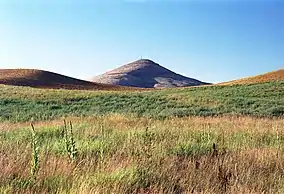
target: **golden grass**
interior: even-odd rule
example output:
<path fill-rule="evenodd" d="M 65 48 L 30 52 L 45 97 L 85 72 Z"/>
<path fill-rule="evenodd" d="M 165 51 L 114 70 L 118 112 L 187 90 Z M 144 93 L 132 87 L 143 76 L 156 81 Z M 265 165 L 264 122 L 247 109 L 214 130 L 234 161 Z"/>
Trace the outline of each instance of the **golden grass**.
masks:
<path fill-rule="evenodd" d="M 247 84 L 259 83 L 266 82 L 277 81 L 284 80 L 284 69 L 280 69 L 280 70 L 275 71 L 259 75 L 245 78 L 240 79 L 227 82 L 216 84 L 219 85 L 230 85 Z"/>
<path fill-rule="evenodd" d="M 192 157 L 188 157 L 163 154 L 166 148 L 170 148 L 179 142 L 191 142 L 187 137 L 194 132 L 198 134 L 209 133 L 222 134 L 226 142 L 234 134 L 249 133 L 254 138 L 264 136 L 268 133 L 277 136 L 284 137 L 284 119 L 278 119 L 239 117 L 201 117 L 171 118 L 164 120 L 157 120 L 115 114 L 98 117 L 66 118 L 72 121 L 78 137 L 85 139 L 92 137 L 94 142 L 101 134 L 101 129 L 112 130 L 116 133 L 128 135 L 120 149 L 109 155 L 105 155 L 102 159 L 93 153 L 81 153 L 79 144 L 79 156 L 77 162 L 70 162 L 67 156 L 55 154 L 51 151 L 44 151 L 45 147 L 41 145 L 40 169 L 36 184 L 32 184 L 28 187 L 18 185 L 20 181 L 29 180 L 30 150 L 29 143 L 15 139 L 15 142 L 0 143 L 0 186 L 0 191 L 16 192 L 20 193 L 41 192 L 86 193 L 276 193 L 284 192 L 283 181 L 284 156 L 283 150 L 278 147 L 260 145 L 251 147 L 244 145 L 234 150 L 228 150 L 224 153 L 217 144 L 218 154 L 211 153 Z M 129 150 L 139 151 L 143 145 L 138 142 L 133 133 L 139 134 L 144 131 L 147 126 L 150 132 L 159 135 L 154 138 L 165 137 L 159 142 L 155 140 L 150 145 L 150 157 L 129 155 Z M 35 126 L 38 131 L 59 128 L 63 125 L 62 119 L 46 122 L 36 122 Z M 5 123 L 0 126 L 0 132 L 5 133 L 25 129 L 30 123 Z M 131 170 L 136 168 L 147 169 L 140 177 L 135 174 L 131 175 Z M 149 185 L 143 186 L 143 181 L 149 181 Z M 114 141 L 120 141 L 120 136 L 115 137 Z"/>
<path fill-rule="evenodd" d="M 106 128 L 114 128 L 120 131 L 126 131 L 148 127 L 159 129 L 164 129 L 168 127 L 172 129 L 186 129 L 203 130 L 210 129 L 214 126 L 214 130 L 223 131 L 228 133 L 237 132 L 251 132 L 255 133 L 274 132 L 284 132 L 284 120 L 281 118 L 256 118 L 248 116 L 229 116 L 207 117 L 195 117 L 197 116 L 179 118 L 177 117 L 172 117 L 168 119 L 162 120 L 150 119 L 143 117 L 138 117 L 130 115 L 125 116 L 125 115 L 112 113 L 112 114 L 107 115 L 92 117 L 94 116 L 84 117 L 66 117 L 50 121 L 39 121 L 35 122 L 36 128 L 49 127 L 57 127 L 62 126 L 64 120 L 69 120 L 76 125 L 77 124 L 87 124 L 91 126 L 97 127 L 98 125 L 102 125 Z M 16 129 L 21 128 L 25 128 L 30 127 L 30 122 L 11 123 L 7 121 L 0 123 L 0 131 L 7 131 Z M 88 130 L 92 132 L 92 127 Z"/>

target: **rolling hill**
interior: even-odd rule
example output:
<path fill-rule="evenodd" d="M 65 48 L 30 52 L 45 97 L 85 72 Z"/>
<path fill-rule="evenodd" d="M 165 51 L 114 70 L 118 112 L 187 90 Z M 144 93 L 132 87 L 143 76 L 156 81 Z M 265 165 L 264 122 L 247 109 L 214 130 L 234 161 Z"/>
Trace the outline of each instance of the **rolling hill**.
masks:
<path fill-rule="evenodd" d="M 34 69 L 0 69 L 0 84 L 20 86 L 26 86 L 40 88 L 50 88 L 73 89 L 85 89 L 87 90 L 118 89 L 120 87 L 106 84 L 96 83 L 85 81 L 73 78 L 59 74 L 47 71 Z"/>
<path fill-rule="evenodd" d="M 277 81 L 284 80 L 284 69 L 280 69 L 280 70 L 275 71 L 259 75 L 245 78 L 240 79 L 227 82 L 221 83 L 219 84 L 222 85 L 229 85 L 246 84 L 260 83 L 264 82 Z"/>
<path fill-rule="evenodd" d="M 136 87 L 145 88 L 170 88 L 174 87 L 197 86 L 202 85 L 209 84 L 195 79 L 186 77 L 173 72 L 148 59 L 141 59 L 128 64 L 122 66 L 118 68 L 95 77 L 91 80 L 98 83 L 109 84 L 124 86 Z"/>

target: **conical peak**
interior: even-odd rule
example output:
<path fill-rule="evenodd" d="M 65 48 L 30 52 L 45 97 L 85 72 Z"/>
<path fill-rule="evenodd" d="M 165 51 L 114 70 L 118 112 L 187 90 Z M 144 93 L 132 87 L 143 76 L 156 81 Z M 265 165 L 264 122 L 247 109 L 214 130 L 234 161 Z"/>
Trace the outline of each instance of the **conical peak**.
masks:
<path fill-rule="evenodd" d="M 135 69 L 139 68 L 140 70 L 140 68 L 151 67 L 160 67 L 160 65 L 149 59 L 140 59 L 135 61 L 134 61 L 125 65 L 126 66 L 121 66 L 124 67 L 130 67 Z"/>
<path fill-rule="evenodd" d="M 155 62 L 149 59 L 141 59 L 134 61 L 134 63 L 155 63 Z"/>
<path fill-rule="evenodd" d="M 155 65 L 159 65 L 153 61 L 149 59 L 141 59 L 134 61 L 129 64 L 140 64 Z"/>
<path fill-rule="evenodd" d="M 118 68 L 101 75 L 94 78 L 93 81 L 101 83 L 105 83 L 125 86 L 140 87 L 144 88 L 165 87 L 169 87 L 192 86 L 206 84 L 194 79 L 183 76 L 172 71 L 160 65 L 149 59 L 140 59 L 122 66 Z"/>

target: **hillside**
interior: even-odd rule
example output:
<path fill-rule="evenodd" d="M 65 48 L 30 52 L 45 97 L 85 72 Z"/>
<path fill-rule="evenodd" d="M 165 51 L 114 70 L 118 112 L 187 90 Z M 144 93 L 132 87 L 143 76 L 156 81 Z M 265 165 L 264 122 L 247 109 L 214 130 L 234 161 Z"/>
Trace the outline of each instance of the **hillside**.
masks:
<path fill-rule="evenodd" d="M 186 77 L 173 72 L 148 59 L 141 59 L 128 64 L 122 66 L 118 68 L 100 75 L 93 78 L 92 81 L 99 83 L 110 84 L 125 86 L 137 87 L 144 88 L 168 88 L 190 86 L 195 86 L 207 84 L 207 83 L 191 78 Z"/>
<path fill-rule="evenodd" d="M 40 88 L 46 88 L 81 89 L 91 90 L 102 89 L 118 89 L 118 87 L 110 85 L 90 82 L 77 79 L 66 76 L 51 72 L 41 70 L 33 69 L 0 69 L 0 84 L 20 86 L 26 86 Z"/>
<path fill-rule="evenodd" d="M 280 69 L 280 70 L 275 71 L 259 75 L 235 80 L 228 82 L 221 83 L 221 85 L 227 85 L 244 84 L 250 84 L 266 82 L 275 81 L 284 80 L 284 69 Z"/>

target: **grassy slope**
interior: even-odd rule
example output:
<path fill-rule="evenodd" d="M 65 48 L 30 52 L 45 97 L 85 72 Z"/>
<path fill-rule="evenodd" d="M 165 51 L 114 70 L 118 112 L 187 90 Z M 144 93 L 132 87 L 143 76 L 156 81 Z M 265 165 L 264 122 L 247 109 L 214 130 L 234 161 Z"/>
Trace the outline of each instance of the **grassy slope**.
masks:
<path fill-rule="evenodd" d="M 221 83 L 219 84 L 222 85 L 228 85 L 245 84 L 260 83 L 264 82 L 275 81 L 280 81 L 284 79 L 284 69 L 281 69 L 279 70 L 255 76 L 249 77 L 244 78 L 227 82 Z"/>
<path fill-rule="evenodd" d="M 17 86 L 28 86 L 38 88 L 46 88 L 44 89 L 50 88 L 54 89 L 63 88 L 73 90 L 71 89 L 84 90 L 124 90 L 130 88 L 127 88 L 111 85 L 96 83 L 91 82 L 78 79 L 59 74 L 47 71 L 34 69 L 0 69 L 0 84 L 3 84 Z"/>
<path fill-rule="evenodd" d="M 234 115 L 273 116 L 283 116 L 284 112 L 284 81 L 274 82 L 248 85 L 230 86 L 214 86 L 185 88 L 161 90 L 140 91 L 120 91 L 116 92 L 104 91 L 81 91 L 59 90 L 48 90 L 20 87 L 0 86 L 0 120 L 20 121 L 41 120 L 47 120 L 67 116 L 80 116 L 103 115 L 109 113 L 124 113 L 155 118 L 166 118 L 172 116 L 202 116 L 221 115 L 225 114 Z"/>

